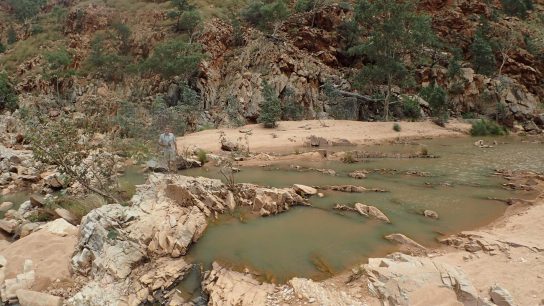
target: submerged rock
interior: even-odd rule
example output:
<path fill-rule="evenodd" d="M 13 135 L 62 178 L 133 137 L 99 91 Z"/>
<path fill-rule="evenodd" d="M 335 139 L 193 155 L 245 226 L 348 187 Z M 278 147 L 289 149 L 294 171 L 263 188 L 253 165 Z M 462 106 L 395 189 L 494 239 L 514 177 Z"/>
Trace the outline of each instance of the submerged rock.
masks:
<path fill-rule="evenodd" d="M 364 187 L 360 186 L 348 185 L 337 185 L 333 186 L 324 186 L 320 187 L 321 189 L 328 190 L 338 191 L 343 192 L 354 193 L 375 192 L 386 192 L 385 190 L 379 189 L 368 189 Z"/>
<path fill-rule="evenodd" d="M 398 233 L 396 233 L 385 236 L 385 240 L 386 239 L 401 245 L 401 250 L 405 252 L 408 252 L 414 254 L 424 254 L 427 250 L 425 247 L 408 237 L 402 234 Z"/>
<path fill-rule="evenodd" d="M 348 174 L 348 176 L 357 179 L 362 179 L 366 178 L 366 176 L 367 172 L 362 170 L 359 170 L 352 172 Z"/>
<path fill-rule="evenodd" d="M 430 218 L 435 219 L 439 219 L 439 216 L 437 212 L 430 210 L 424 210 L 423 213 L 424 216 Z"/>

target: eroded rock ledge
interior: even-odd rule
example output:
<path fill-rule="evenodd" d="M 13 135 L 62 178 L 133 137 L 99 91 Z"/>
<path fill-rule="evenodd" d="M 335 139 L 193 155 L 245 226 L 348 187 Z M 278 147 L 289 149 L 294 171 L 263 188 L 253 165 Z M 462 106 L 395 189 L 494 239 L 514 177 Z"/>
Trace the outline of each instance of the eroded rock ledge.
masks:
<path fill-rule="evenodd" d="M 246 206 L 253 212 L 262 216 L 283 212 L 295 205 L 307 205 L 307 201 L 292 188 L 267 188 L 249 184 L 239 184 L 228 186 L 218 180 L 174 175 L 151 174 L 146 185 L 139 186 L 138 191 L 128 206 L 116 205 L 107 205 L 92 211 L 82 221 L 79 240 L 72 259 L 72 267 L 75 272 L 85 276 L 88 280 L 84 288 L 69 300 L 70 305 L 138 305 L 144 302 L 164 302 L 167 291 L 180 281 L 191 267 L 183 258 L 191 244 L 197 241 L 206 230 L 208 217 L 213 217 L 239 206 Z"/>

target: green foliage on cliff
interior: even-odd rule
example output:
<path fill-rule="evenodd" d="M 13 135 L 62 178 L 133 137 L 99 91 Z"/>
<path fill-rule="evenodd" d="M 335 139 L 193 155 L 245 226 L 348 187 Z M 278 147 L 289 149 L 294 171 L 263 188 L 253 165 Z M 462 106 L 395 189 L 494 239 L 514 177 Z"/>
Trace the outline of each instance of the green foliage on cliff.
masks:
<path fill-rule="evenodd" d="M 393 85 L 405 85 L 412 76 L 411 67 L 407 65 L 405 59 L 407 54 L 417 54 L 421 57 L 426 56 L 420 51 L 426 46 L 431 46 L 437 42 L 431 28 L 430 18 L 417 12 L 416 5 L 413 0 L 401 1 L 391 0 L 375 1 L 361 0 L 356 3 L 355 18 L 363 28 L 370 28 L 367 39 L 349 49 L 351 54 L 365 56 L 369 58 L 369 63 L 361 70 L 358 78 L 360 86 L 369 86 L 386 85 L 386 92 L 384 102 L 384 118 L 388 121 L 389 113 L 389 104 L 392 98 L 391 94 Z"/>
<path fill-rule="evenodd" d="M 492 75 L 496 70 L 496 61 L 495 57 L 491 43 L 486 34 L 486 30 L 480 27 L 477 31 L 472 44 L 470 48 L 472 55 L 472 62 L 477 72 L 483 74 L 488 75 Z"/>
<path fill-rule="evenodd" d="M 19 21 L 23 22 L 36 16 L 40 11 L 41 7 L 48 2 L 45 0 L 8 0 L 9 5 L 12 7 L 14 14 Z"/>
<path fill-rule="evenodd" d="M 152 55 L 141 64 L 142 71 L 149 73 L 156 73 L 161 75 L 166 78 L 177 76 L 181 77 L 183 80 L 189 78 L 196 70 L 200 61 L 205 57 L 199 44 L 191 44 L 179 39 L 173 39 L 159 44 L 155 49 Z"/>
<path fill-rule="evenodd" d="M 0 73 L 0 110 L 6 109 L 12 111 L 16 109 L 18 100 L 17 94 L 14 89 L 8 78 L 7 73 Z"/>
<path fill-rule="evenodd" d="M 242 12 L 242 18 L 247 22 L 263 30 L 274 31 L 275 33 L 280 22 L 289 16 L 290 12 L 287 3 L 283 0 L 276 0 L 272 1 L 255 1 L 250 3 Z"/>
<path fill-rule="evenodd" d="M 446 91 L 439 85 L 434 84 L 421 89 L 420 96 L 429 103 L 431 110 L 432 115 L 438 118 L 443 123 L 447 121 L 448 114 L 447 95 Z"/>
<path fill-rule="evenodd" d="M 264 81 L 262 85 L 263 86 L 262 93 L 264 101 L 261 105 L 260 115 L 259 120 L 266 128 L 273 128 L 277 126 L 276 122 L 280 119 L 281 113 L 281 109 L 280 100 L 277 96 L 273 87 L 265 81 Z"/>
<path fill-rule="evenodd" d="M 527 12 L 528 10 L 532 10 L 534 8 L 533 1 L 531 0 L 501 0 L 502 7 L 504 12 L 509 15 L 521 17 L 525 17 L 527 16 Z"/>

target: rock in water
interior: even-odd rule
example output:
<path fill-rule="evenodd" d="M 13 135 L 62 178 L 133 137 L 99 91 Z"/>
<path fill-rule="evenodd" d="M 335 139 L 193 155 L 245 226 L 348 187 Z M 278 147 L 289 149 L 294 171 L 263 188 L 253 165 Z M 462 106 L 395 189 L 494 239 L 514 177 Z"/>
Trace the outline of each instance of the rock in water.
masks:
<path fill-rule="evenodd" d="M 359 170 L 349 173 L 349 176 L 356 179 L 362 179 L 366 178 L 366 172 L 361 170 Z"/>
<path fill-rule="evenodd" d="M 438 213 L 434 211 L 430 210 L 424 210 L 423 215 L 426 217 L 434 219 L 438 219 L 439 217 Z"/>
<path fill-rule="evenodd" d="M 296 192 L 301 195 L 313 195 L 317 194 L 317 189 L 304 185 L 298 184 L 294 184 L 293 187 Z"/>
<path fill-rule="evenodd" d="M 496 285 L 490 288 L 490 296 L 492 301 L 498 306 L 514 306 L 516 305 L 510 293 L 505 289 L 499 286 Z"/>
<path fill-rule="evenodd" d="M 356 211 L 360 213 L 362 215 L 377 219 L 383 221 L 387 223 L 391 223 L 387 216 L 377 208 L 373 206 L 367 205 L 360 203 L 356 203 L 354 206 Z"/>
<path fill-rule="evenodd" d="M 398 233 L 388 235 L 384 238 L 391 241 L 401 245 L 401 250 L 406 251 L 413 254 L 420 254 L 425 253 L 427 249 L 423 246 L 410 238 L 402 234 Z"/>

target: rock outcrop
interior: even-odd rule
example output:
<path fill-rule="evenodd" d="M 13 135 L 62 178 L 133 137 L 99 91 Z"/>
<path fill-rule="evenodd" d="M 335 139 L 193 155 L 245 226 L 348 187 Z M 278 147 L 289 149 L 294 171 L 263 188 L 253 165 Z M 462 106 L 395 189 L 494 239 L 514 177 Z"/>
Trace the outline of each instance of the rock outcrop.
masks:
<path fill-rule="evenodd" d="M 240 205 L 249 207 L 255 214 L 266 215 L 279 213 L 287 210 L 292 206 L 306 203 L 305 199 L 299 195 L 291 188 L 265 188 L 250 184 L 238 184 L 230 188 L 218 180 L 174 175 L 150 174 L 147 184 L 138 187 L 138 191 L 131 201 L 131 206 L 108 205 L 95 209 L 83 218 L 80 228 L 80 238 L 72 260 L 73 270 L 89 279 L 88 283 L 68 302 L 72 305 L 115 305 L 122 300 L 134 306 L 144 301 L 163 301 L 167 292 L 182 279 L 191 266 L 183 258 L 191 244 L 197 241 L 202 235 L 207 226 L 208 219 Z"/>
<path fill-rule="evenodd" d="M 339 204 L 335 205 L 334 209 L 341 210 L 353 211 L 357 212 L 361 215 L 365 216 L 365 217 L 377 219 L 387 223 L 391 223 L 388 217 L 376 207 L 374 206 L 364 204 L 360 203 L 355 203 L 353 207 L 348 206 Z"/>
<path fill-rule="evenodd" d="M 462 271 L 454 267 L 435 261 L 429 258 L 414 257 L 407 255 L 398 253 L 394 253 L 384 258 L 373 258 L 369 259 L 369 263 L 361 267 L 363 274 L 367 275 L 369 279 L 369 287 L 372 292 L 376 292 L 382 300 L 392 305 L 411 305 L 417 301 L 414 297 L 422 293 L 439 292 L 440 288 L 445 288 L 454 292 L 457 300 L 465 305 L 477 306 L 478 305 L 485 305 L 480 298 L 477 291 Z"/>

